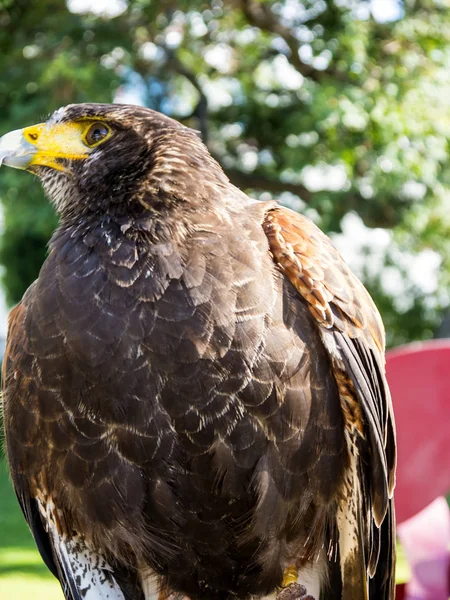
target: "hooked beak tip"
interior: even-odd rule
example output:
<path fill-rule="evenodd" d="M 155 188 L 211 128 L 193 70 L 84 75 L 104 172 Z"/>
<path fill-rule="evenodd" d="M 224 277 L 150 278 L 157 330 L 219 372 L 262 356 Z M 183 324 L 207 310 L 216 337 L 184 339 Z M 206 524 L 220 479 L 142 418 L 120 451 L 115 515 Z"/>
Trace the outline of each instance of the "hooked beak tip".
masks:
<path fill-rule="evenodd" d="M 15 168 L 22 169 L 26 169 L 29 165 L 36 151 L 36 147 L 26 140 L 23 134 L 23 129 L 19 129 L 6 134 L 0 138 L 0 166 L 3 164 Z"/>

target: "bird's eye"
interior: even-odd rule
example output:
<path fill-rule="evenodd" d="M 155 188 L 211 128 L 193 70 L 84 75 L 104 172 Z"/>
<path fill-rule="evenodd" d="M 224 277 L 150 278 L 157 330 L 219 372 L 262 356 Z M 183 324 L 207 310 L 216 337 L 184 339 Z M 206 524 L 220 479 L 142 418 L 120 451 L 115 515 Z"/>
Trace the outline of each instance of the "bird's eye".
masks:
<path fill-rule="evenodd" d="M 110 133 L 110 129 L 103 123 L 93 123 L 89 128 L 85 136 L 85 141 L 88 146 L 94 146 L 100 142 L 107 137 Z"/>

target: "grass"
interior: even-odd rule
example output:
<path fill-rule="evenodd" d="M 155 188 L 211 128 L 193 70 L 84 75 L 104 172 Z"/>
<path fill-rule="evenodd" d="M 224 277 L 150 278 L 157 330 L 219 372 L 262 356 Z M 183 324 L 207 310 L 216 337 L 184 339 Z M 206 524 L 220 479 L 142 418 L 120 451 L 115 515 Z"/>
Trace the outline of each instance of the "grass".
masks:
<path fill-rule="evenodd" d="M 0 600 L 63 600 L 63 596 L 58 582 L 48 570 L 40 557 L 16 499 L 7 471 L 5 461 L 0 458 Z"/>
<path fill-rule="evenodd" d="M 56 600 L 64 600 L 59 584 L 47 569 L 40 557 L 17 502 L 7 471 L 5 461 L 0 458 L 0 600 Z M 409 580 L 409 568 L 404 555 L 399 547 L 397 570 L 397 582 L 403 582 Z"/>
<path fill-rule="evenodd" d="M 397 584 L 406 583 L 410 580 L 411 576 L 411 570 L 402 546 L 397 542 L 397 552 L 396 575 L 396 580 Z"/>

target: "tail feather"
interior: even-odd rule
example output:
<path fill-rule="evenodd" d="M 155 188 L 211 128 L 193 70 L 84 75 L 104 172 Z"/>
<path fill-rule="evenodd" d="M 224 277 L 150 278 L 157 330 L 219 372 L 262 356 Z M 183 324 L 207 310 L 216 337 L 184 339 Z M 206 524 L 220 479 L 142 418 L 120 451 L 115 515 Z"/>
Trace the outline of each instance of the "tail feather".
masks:
<path fill-rule="evenodd" d="M 342 588 L 342 600 L 369 600 L 368 589 L 368 573 L 366 557 L 366 546 L 364 536 L 364 530 L 362 504 L 362 492 L 357 470 L 358 452 L 354 444 L 350 453 L 351 459 L 351 465 L 347 473 L 347 479 L 343 498 L 338 509 L 337 517 Z"/>
<path fill-rule="evenodd" d="M 395 515 L 393 499 L 390 499 L 386 516 L 380 528 L 380 551 L 376 571 L 370 584 L 370 600 L 392 600 L 395 596 L 395 572 L 396 550 L 395 523 Z"/>
<path fill-rule="evenodd" d="M 339 542 L 341 593 L 342 600 L 394 600 L 395 594 L 395 518 L 393 500 L 389 499 L 386 515 L 379 528 L 374 521 L 370 506 L 368 491 L 364 486 L 364 477 L 360 470 L 360 460 L 356 443 L 350 445 L 351 465 L 347 473 L 347 479 L 343 498 L 338 509 L 337 519 Z"/>

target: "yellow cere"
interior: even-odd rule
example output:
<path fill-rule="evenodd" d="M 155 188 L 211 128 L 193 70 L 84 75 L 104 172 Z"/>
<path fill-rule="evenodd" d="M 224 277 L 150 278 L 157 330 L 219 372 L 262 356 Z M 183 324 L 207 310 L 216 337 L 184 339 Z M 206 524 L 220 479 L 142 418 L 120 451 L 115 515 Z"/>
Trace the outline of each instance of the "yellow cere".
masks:
<path fill-rule="evenodd" d="M 87 120 L 85 121 L 78 121 L 50 124 L 43 123 L 28 127 L 23 129 L 23 135 L 27 141 L 36 147 L 37 151 L 30 162 L 29 167 L 34 165 L 47 166 L 59 170 L 64 171 L 64 164 L 58 161 L 58 159 L 80 160 L 86 158 L 89 154 L 91 150 L 85 143 L 85 136 L 90 127 L 97 120 Z"/>

